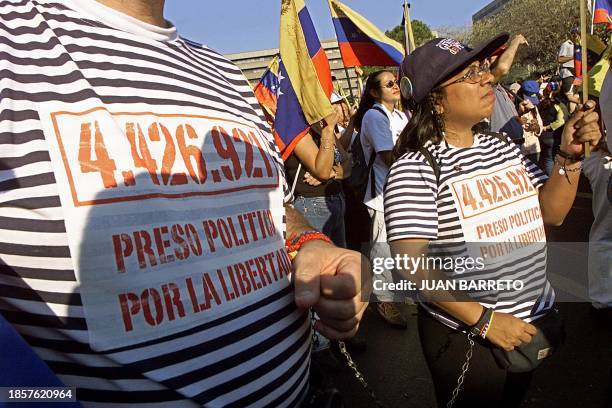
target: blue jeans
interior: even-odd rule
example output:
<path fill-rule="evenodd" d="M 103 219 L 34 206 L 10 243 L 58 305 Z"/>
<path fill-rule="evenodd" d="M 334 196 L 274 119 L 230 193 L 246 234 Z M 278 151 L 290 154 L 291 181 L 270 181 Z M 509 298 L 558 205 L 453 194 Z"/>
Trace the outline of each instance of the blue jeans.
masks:
<path fill-rule="evenodd" d="M 560 144 L 560 132 L 547 131 L 542 133 L 540 137 L 541 151 L 539 167 L 546 172 L 546 174 L 550 176 L 554 165 L 554 156 L 558 153 Z"/>
<path fill-rule="evenodd" d="M 346 247 L 344 222 L 345 204 L 344 198 L 342 194 L 336 194 L 338 195 L 319 197 L 307 197 L 297 196 L 294 203 L 294 207 L 301 213 L 302 213 L 311 226 L 327 235 L 334 243 L 338 247 Z"/>

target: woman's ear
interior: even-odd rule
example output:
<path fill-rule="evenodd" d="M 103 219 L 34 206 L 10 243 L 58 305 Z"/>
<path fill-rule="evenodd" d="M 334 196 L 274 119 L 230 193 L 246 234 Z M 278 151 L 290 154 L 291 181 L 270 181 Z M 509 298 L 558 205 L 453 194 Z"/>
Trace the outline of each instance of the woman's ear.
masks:
<path fill-rule="evenodd" d="M 443 103 L 443 95 L 437 92 L 436 92 L 431 95 L 431 102 L 434 108 L 436 114 L 441 115 L 445 114 L 445 109 Z"/>

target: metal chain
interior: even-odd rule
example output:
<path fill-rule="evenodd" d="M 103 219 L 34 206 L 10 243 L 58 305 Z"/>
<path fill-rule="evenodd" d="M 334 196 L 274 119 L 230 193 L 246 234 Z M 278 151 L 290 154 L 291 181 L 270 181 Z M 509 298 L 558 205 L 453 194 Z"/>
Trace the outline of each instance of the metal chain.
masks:
<path fill-rule="evenodd" d="M 373 391 L 369 386 L 363 375 L 359 370 L 356 364 L 351 357 L 343 340 L 338 342 L 341 354 L 345 357 L 347 365 L 352 369 L 356 379 L 360 382 L 363 388 L 373 401 L 377 408 L 384 408 L 384 406 Z"/>
<path fill-rule="evenodd" d="M 452 408 L 464 382 L 467 373 L 469 369 L 469 363 L 473 355 L 473 351 L 475 343 L 472 338 L 475 336 L 473 333 L 468 332 L 468 335 L 467 335 L 470 347 L 466 354 L 466 360 L 462 366 L 462 371 L 460 375 L 457 380 L 457 384 L 456 388 L 452 391 L 452 396 L 449 402 L 447 403 L 446 408 Z"/>

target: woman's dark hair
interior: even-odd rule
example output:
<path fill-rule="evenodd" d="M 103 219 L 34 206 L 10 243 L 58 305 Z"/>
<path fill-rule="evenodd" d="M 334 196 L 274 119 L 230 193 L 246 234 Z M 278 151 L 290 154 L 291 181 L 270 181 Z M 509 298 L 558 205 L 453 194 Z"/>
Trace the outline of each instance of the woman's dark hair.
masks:
<path fill-rule="evenodd" d="M 440 114 L 436 112 L 435 106 L 441 99 L 444 95 L 444 90 L 438 87 L 432 90 L 429 96 L 419 103 L 409 102 L 408 104 L 412 109 L 412 116 L 408 123 L 401 133 L 394 147 L 393 152 L 394 161 L 409 151 L 417 151 L 428 141 L 432 141 L 437 144 L 443 140 L 444 130 L 444 122 Z"/>
<path fill-rule="evenodd" d="M 363 118 L 366 112 L 373 107 L 373 105 L 377 102 L 371 94 L 371 90 L 380 88 L 379 77 L 383 73 L 387 72 L 391 73 L 390 71 L 384 70 L 380 70 L 372 73 L 368 76 L 366 82 L 362 97 L 360 101 L 359 106 L 355 115 L 354 125 L 358 132 L 361 128 Z"/>

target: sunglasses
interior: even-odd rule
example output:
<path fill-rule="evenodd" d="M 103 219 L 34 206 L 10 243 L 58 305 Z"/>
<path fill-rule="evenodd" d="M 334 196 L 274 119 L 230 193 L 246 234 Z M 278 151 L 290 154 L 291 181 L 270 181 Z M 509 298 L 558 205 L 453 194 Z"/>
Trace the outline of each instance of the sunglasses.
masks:
<path fill-rule="evenodd" d="M 381 83 L 380 86 L 385 88 L 389 88 L 389 89 L 394 87 L 395 86 L 399 86 L 399 81 L 397 80 L 390 80 L 385 83 Z"/>

